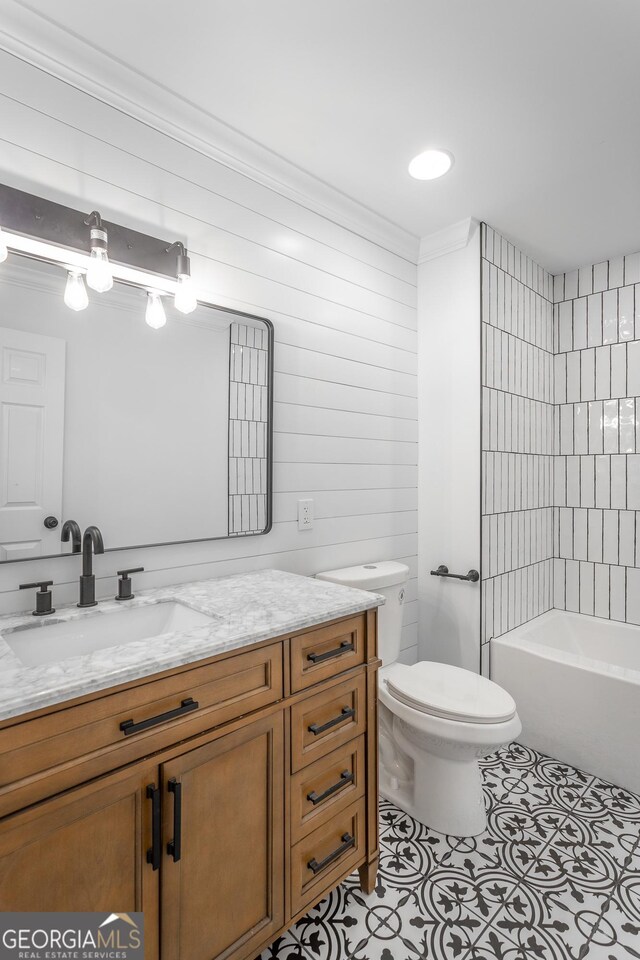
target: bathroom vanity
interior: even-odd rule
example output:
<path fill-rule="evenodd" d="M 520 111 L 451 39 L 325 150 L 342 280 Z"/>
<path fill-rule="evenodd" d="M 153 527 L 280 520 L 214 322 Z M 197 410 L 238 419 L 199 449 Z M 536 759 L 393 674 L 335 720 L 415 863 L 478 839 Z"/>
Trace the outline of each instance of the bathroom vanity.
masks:
<path fill-rule="evenodd" d="M 255 956 L 357 867 L 364 891 L 373 890 L 378 858 L 377 805 L 377 700 L 376 595 L 273 570 L 144 592 L 128 603 L 104 602 L 92 612 L 68 608 L 34 626 L 35 617 L 3 617 L 0 626 L 0 910 L 144 911 L 146 957 L 167 960 L 247 960 Z M 179 628 L 150 637 L 159 626 Z M 82 641 L 91 652 L 76 654 Z M 190 621 L 188 611 L 207 619 Z"/>

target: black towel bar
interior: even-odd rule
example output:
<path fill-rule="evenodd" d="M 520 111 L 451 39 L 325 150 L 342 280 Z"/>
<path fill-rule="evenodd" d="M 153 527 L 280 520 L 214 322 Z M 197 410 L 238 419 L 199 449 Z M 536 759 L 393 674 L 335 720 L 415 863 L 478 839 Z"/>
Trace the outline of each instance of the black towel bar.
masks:
<path fill-rule="evenodd" d="M 450 573 L 448 567 L 445 565 L 441 565 L 435 570 L 431 570 L 430 572 L 432 576 L 451 578 L 476 583 L 480 578 L 478 571 L 474 569 L 470 569 L 466 575 L 456 574 Z"/>

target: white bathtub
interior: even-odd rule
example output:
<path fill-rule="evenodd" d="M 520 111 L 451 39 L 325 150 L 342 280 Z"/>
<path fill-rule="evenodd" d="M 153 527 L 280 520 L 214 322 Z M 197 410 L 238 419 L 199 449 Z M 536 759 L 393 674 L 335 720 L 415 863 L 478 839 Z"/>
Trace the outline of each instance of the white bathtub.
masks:
<path fill-rule="evenodd" d="M 640 627 L 562 611 L 552 610 L 491 642 L 491 677 L 513 695 L 523 727 L 520 741 L 531 747 L 640 794 Z"/>

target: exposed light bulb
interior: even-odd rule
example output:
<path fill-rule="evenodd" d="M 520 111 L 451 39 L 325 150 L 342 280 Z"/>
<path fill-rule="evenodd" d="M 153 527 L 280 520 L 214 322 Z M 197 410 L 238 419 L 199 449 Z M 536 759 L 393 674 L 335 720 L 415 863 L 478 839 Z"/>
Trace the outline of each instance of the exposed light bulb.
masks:
<path fill-rule="evenodd" d="M 196 309 L 198 302 L 193 290 L 191 279 L 190 275 L 179 275 L 174 300 L 174 304 L 177 310 L 184 314 L 188 314 L 192 312 Z"/>
<path fill-rule="evenodd" d="M 89 302 L 88 296 L 84 281 L 83 275 L 77 271 L 69 271 L 64 296 L 64 303 L 71 309 L 75 311 L 79 311 L 83 310 L 88 306 Z"/>
<path fill-rule="evenodd" d="M 101 293 L 106 292 L 112 288 L 113 284 L 113 278 L 106 249 L 96 247 L 92 247 L 86 278 L 88 286 L 97 292 Z"/>
<path fill-rule="evenodd" d="M 3 235 L 1 227 L 0 230 L 0 262 L 4 262 L 8 256 L 8 248 Z"/>
<path fill-rule="evenodd" d="M 146 322 L 151 328 L 156 329 L 163 327 L 166 323 L 166 316 L 161 297 L 157 292 L 151 291 L 148 294 L 148 298 L 145 317 Z"/>

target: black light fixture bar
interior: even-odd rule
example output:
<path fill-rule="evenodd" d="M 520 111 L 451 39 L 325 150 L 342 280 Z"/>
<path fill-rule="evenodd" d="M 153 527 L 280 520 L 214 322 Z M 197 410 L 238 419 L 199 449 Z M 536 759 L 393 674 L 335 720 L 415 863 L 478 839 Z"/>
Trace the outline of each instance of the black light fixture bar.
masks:
<path fill-rule="evenodd" d="M 91 210 L 80 211 L 0 183 L 0 226 L 8 235 L 15 233 L 86 254 L 90 254 L 90 231 L 86 224 Z M 179 258 L 185 246 L 150 236 L 102 219 L 103 228 L 108 231 L 108 251 L 110 261 L 172 279 L 176 278 Z"/>

